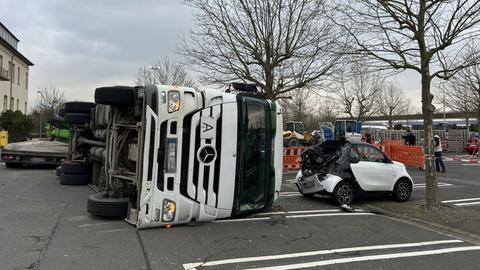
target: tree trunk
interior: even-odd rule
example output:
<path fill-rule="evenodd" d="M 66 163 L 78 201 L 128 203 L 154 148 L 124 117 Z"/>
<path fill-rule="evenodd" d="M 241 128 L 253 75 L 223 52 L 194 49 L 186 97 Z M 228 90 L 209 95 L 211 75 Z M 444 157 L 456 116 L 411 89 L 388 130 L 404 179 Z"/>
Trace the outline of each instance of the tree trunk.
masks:
<path fill-rule="evenodd" d="M 429 75 L 429 70 L 427 66 L 422 75 L 422 110 L 424 118 L 424 123 L 425 141 L 424 145 L 425 157 L 425 167 L 426 189 L 426 205 L 427 209 L 432 209 L 439 206 L 438 189 L 437 181 L 436 179 L 435 160 L 433 148 L 433 115 L 434 109 L 432 102 L 433 97 L 430 92 L 430 85 L 431 79 Z"/>

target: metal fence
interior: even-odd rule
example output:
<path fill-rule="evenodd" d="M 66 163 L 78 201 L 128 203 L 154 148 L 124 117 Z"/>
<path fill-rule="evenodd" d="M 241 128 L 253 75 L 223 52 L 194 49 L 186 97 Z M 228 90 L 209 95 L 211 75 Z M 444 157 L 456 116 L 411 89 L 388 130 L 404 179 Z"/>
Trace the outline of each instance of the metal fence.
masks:
<path fill-rule="evenodd" d="M 440 138 L 446 151 L 459 153 L 462 152 L 469 135 L 467 130 L 457 129 L 451 129 L 446 133 L 442 130 L 433 130 L 434 135 L 439 135 Z M 402 136 L 406 133 L 404 130 L 372 130 L 371 133 L 375 141 L 382 142 L 385 140 L 403 140 Z M 416 141 L 417 145 L 423 146 L 425 139 L 425 132 L 422 130 L 412 130 L 412 132 L 416 137 Z"/>

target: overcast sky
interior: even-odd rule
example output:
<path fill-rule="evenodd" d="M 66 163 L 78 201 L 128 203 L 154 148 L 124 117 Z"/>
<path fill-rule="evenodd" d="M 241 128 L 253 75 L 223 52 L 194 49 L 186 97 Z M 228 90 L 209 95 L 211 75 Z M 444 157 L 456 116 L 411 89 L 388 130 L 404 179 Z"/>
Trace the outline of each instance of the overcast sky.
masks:
<path fill-rule="evenodd" d="M 192 25 L 190 8 L 183 6 L 179 0 L 144 0 L 132 1 L 110 0 L 88 0 L 76 1 L 54 0 L 0 0 L 0 21 L 21 40 L 17 49 L 35 64 L 30 70 L 29 105 L 33 105 L 37 97 L 36 91 L 43 85 L 54 86 L 65 91 L 69 100 L 78 100 L 93 101 L 94 88 L 101 86 L 122 84 L 133 85 L 136 72 L 140 66 L 148 65 L 157 59 L 168 57 L 175 60 L 182 60 L 175 52 L 183 34 L 187 34 Z M 403 89 L 412 100 L 415 107 L 420 110 L 420 86 L 418 74 L 411 72 L 398 75 L 395 82 Z"/>

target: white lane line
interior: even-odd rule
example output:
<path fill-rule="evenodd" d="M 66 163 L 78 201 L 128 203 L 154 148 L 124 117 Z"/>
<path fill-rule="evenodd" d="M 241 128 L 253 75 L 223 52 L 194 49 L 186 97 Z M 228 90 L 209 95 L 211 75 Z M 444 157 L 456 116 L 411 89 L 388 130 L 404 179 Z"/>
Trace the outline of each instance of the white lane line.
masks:
<path fill-rule="evenodd" d="M 295 179 L 286 179 L 285 181 L 289 183 L 293 183 L 297 180 Z"/>
<path fill-rule="evenodd" d="M 462 199 L 450 200 L 440 201 L 443 203 L 449 203 L 460 202 L 475 201 L 480 200 L 480 197 L 476 198 L 470 198 Z"/>
<path fill-rule="evenodd" d="M 298 193 L 296 194 L 280 194 L 279 197 L 299 197 L 303 196 L 302 194 Z"/>
<path fill-rule="evenodd" d="M 315 214 L 293 215 L 289 215 L 285 216 L 286 219 L 301 218 L 321 217 L 328 216 L 350 216 L 371 215 L 375 215 L 374 213 L 360 212 L 352 213 L 343 212 L 339 213 L 325 213 Z M 248 221 L 269 220 L 273 219 L 270 217 L 254 217 L 250 218 L 229 219 L 219 220 L 215 220 L 211 222 L 218 223 L 239 222 Z"/>
<path fill-rule="evenodd" d="M 373 213 L 361 212 L 359 213 L 335 213 L 319 214 L 315 214 L 297 215 L 286 216 L 284 217 L 288 219 L 299 218 L 319 217 L 321 216 L 350 216 L 369 215 L 376 215 Z"/>
<path fill-rule="evenodd" d="M 285 192 L 280 192 L 280 195 L 284 195 L 295 194 L 299 194 L 299 192 L 297 191 L 283 191 Z"/>
<path fill-rule="evenodd" d="M 276 260 L 283 259 L 303 257 L 313 256 L 337 253 L 342 253 L 363 251 L 376 250 L 381 250 L 401 248 L 418 247 L 422 247 L 426 246 L 435 245 L 457 243 L 463 243 L 463 241 L 456 239 L 450 240 L 443 240 L 419 242 L 396 244 L 380 245 L 364 246 L 344 248 L 312 251 L 304 252 L 262 256 L 250 257 L 237 258 L 205 262 L 201 262 L 189 263 L 183 264 L 184 269 L 188 269 L 193 270 L 197 267 L 214 266 L 228 264 L 262 261 Z"/>
<path fill-rule="evenodd" d="M 453 204 L 456 206 L 464 206 L 479 205 L 480 203 L 480 202 L 472 202 L 468 203 L 463 203 Z"/>
<path fill-rule="evenodd" d="M 285 214 L 305 214 L 310 213 L 329 212 L 341 212 L 344 210 L 338 209 L 319 209 L 315 210 L 309 210 L 291 211 L 283 211 L 273 212 L 259 213 L 254 216 L 257 216 L 266 215 Z M 357 212 L 364 212 L 364 210 L 358 210 L 356 209 Z"/>
<path fill-rule="evenodd" d="M 457 252 L 477 250 L 480 250 L 480 246 L 467 246 L 463 247 L 447 248 L 442 249 L 422 251 L 411 252 L 393 253 L 389 254 L 375 255 L 356 257 L 336 259 L 327 260 L 305 263 L 285 265 L 270 267 L 255 268 L 245 269 L 248 270 L 286 270 L 308 268 L 337 264 L 342 264 L 347 263 L 367 261 L 382 260 L 400 258 L 414 257 L 421 256 L 434 255 Z"/>
<path fill-rule="evenodd" d="M 467 163 L 465 164 L 461 164 L 464 166 L 480 166 L 480 163 Z"/>

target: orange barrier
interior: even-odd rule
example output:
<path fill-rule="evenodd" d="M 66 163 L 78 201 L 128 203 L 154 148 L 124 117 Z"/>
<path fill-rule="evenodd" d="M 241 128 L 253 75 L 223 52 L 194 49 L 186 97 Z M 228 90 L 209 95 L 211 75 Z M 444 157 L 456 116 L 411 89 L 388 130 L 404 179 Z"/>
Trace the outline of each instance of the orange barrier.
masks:
<path fill-rule="evenodd" d="M 393 160 L 404 163 L 406 166 L 410 166 L 418 168 L 423 170 L 424 168 L 425 158 L 424 154 L 423 147 L 419 146 L 415 146 L 393 145 L 386 145 L 384 152 Z"/>
<path fill-rule="evenodd" d="M 402 141 L 398 140 L 384 140 L 383 145 L 402 145 L 403 143 Z"/>
<path fill-rule="evenodd" d="M 288 148 L 284 148 L 283 151 L 283 166 L 284 170 L 289 170 L 300 169 L 300 163 L 301 155 L 306 147 L 290 147 Z"/>

